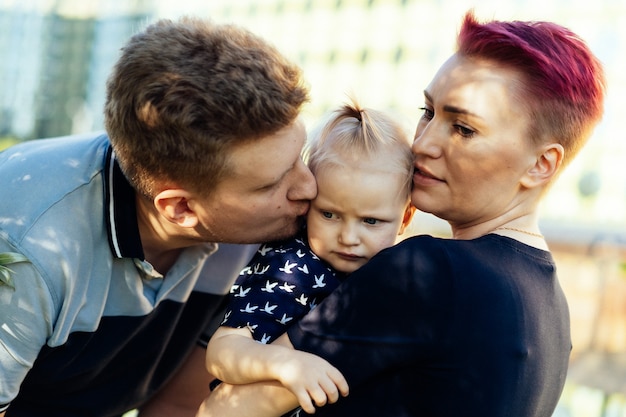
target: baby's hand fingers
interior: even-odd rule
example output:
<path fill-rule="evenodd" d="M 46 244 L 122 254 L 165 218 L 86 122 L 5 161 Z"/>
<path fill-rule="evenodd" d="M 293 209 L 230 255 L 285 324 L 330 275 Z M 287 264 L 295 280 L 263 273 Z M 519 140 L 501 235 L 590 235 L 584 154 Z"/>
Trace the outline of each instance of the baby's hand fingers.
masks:
<path fill-rule="evenodd" d="M 298 400 L 299 404 L 302 408 L 307 414 L 314 414 L 315 412 L 315 408 L 312 401 L 311 397 L 307 391 L 303 390 L 296 393 L 294 392 Z"/>
<path fill-rule="evenodd" d="M 329 378 L 331 379 L 334 385 L 341 395 L 341 396 L 346 397 L 349 393 L 349 387 L 347 382 L 345 378 L 341 372 L 335 368 L 332 368 L 328 373 Z M 338 400 L 336 398 L 334 401 L 330 401 L 331 404 Z"/>
<path fill-rule="evenodd" d="M 332 404 L 336 402 L 339 398 L 339 393 L 338 389 L 336 385 L 332 379 L 326 379 L 320 382 L 320 386 L 324 393 L 324 401 Z M 316 404 L 319 406 L 325 404 L 319 404 L 316 400 Z"/>
<path fill-rule="evenodd" d="M 333 391 L 336 392 L 338 391 L 337 398 L 332 401 L 329 395 L 329 399 L 331 404 L 335 402 L 339 399 L 338 394 L 341 394 L 342 397 L 347 397 L 350 392 L 350 390 L 348 386 L 348 382 L 341 372 L 336 368 L 331 368 L 327 373 L 328 377 L 329 377 L 333 384 Z"/>
<path fill-rule="evenodd" d="M 320 407 L 325 405 L 328 401 L 328 396 L 327 398 L 328 393 L 325 389 L 321 384 L 314 387 L 309 390 L 309 394 L 316 406 Z M 331 390 L 335 390 L 337 389 L 333 386 Z"/>

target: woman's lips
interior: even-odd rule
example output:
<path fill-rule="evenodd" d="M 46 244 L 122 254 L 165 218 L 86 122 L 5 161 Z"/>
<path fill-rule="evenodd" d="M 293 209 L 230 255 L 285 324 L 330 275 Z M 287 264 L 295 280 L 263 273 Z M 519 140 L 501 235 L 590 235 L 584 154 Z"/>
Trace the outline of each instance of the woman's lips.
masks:
<path fill-rule="evenodd" d="M 413 181 L 414 185 L 422 185 L 426 186 L 441 183 L 442 181 L 422 168 L 418 167 L 415 167 L 413 177 Z"/>

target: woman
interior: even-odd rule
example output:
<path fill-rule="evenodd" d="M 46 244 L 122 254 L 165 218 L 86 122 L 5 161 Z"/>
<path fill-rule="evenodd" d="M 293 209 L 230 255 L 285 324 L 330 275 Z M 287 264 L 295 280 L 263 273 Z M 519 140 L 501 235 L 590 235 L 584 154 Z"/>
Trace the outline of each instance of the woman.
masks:
<path fill-rule="evenodd" d="M 537 223 L 538 204 L 563 167 L 573 158 L 603 115 L 604 80 L 601 65 L 581 39 L 563 27 L 548 22 L 492 22 L 481 24 L 468 12 L 458 37 L 458 51 L 445 63 L 424 91 L 425 103 L 413 146 L 415 161 L 413 205 L 450 222 L 453 239 L 417 236 L 381 253 L 352 275 L 343 285 L 277 342 L 286 345 L 284 361 L 291 362 L 291 347 L 321 356 L 341 371 L 350 387 L 349 396 L 337 400 L 337 391 L 324 386 L 310 396 L 316 399 L 320 416 L 472 416 L 545 417 L 553 414 L 565 381 L 571 346 L 568 307 L 555 273 L 555 265 Z M 206 401 L 200 416 L 278 415 L 297 405 L 293 396 L 273 382 L 247 386 L 225 386 Z"/>

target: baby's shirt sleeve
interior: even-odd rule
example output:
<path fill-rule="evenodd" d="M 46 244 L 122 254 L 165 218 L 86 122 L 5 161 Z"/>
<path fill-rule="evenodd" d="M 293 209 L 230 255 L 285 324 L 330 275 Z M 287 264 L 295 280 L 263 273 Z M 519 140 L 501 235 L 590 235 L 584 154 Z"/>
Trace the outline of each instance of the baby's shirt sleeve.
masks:
<path fill-rule="evenodd" d="M 342 275 L 335 272 L 310 250 L 305 237 L 300 237 L 277 243 L 268 243 L 261 246 L 247 267 L 242 270 L 231 290 L 229 302 L 222 325 L 236 328 L 249 327 L 254 339 L 262 343 L 270 343 L 287 330 L 290 325 L 296 322 L 328 295 L 340 284 Z"/>

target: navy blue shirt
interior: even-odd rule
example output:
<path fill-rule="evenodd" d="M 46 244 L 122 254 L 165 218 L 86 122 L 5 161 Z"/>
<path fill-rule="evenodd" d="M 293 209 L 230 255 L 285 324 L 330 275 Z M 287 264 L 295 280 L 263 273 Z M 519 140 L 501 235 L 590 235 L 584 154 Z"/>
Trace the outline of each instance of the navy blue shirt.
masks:
<path fill-rule="evenodd" d="M 230 299 L 222 325 L 230 327 L 249 327 L 254 339 L 263 343 L 270 343 L 285 332 L 287 328 L 296 322 L 332 292 L 345 278 L 345 274 L 336 271 L 318 257 L 310 248 L 305 232 L 294 238 L 265 244 L 260 247 L 248 266 L 242 270 L 231 290 Z"/>
<path fill-rule="evenodd" d="M 319 355 L 337 367 L 345 376 L 350 386 L 350 395 L 334 404 L 321 407 L 315 415 L 321 416 L 534 417 L 547 417 L 552 415 L 564 386 L 571 347 L 568 306 L 557 279 L 554 261 L 549 253 L 506 237 L 490 234 L 474 240 L 452 240 L 421 236 L 408 239 L 394 247 L 383 251 L 354 273 L 332 294 L 313 311 L 287 331 L 295 348 Z"/>

